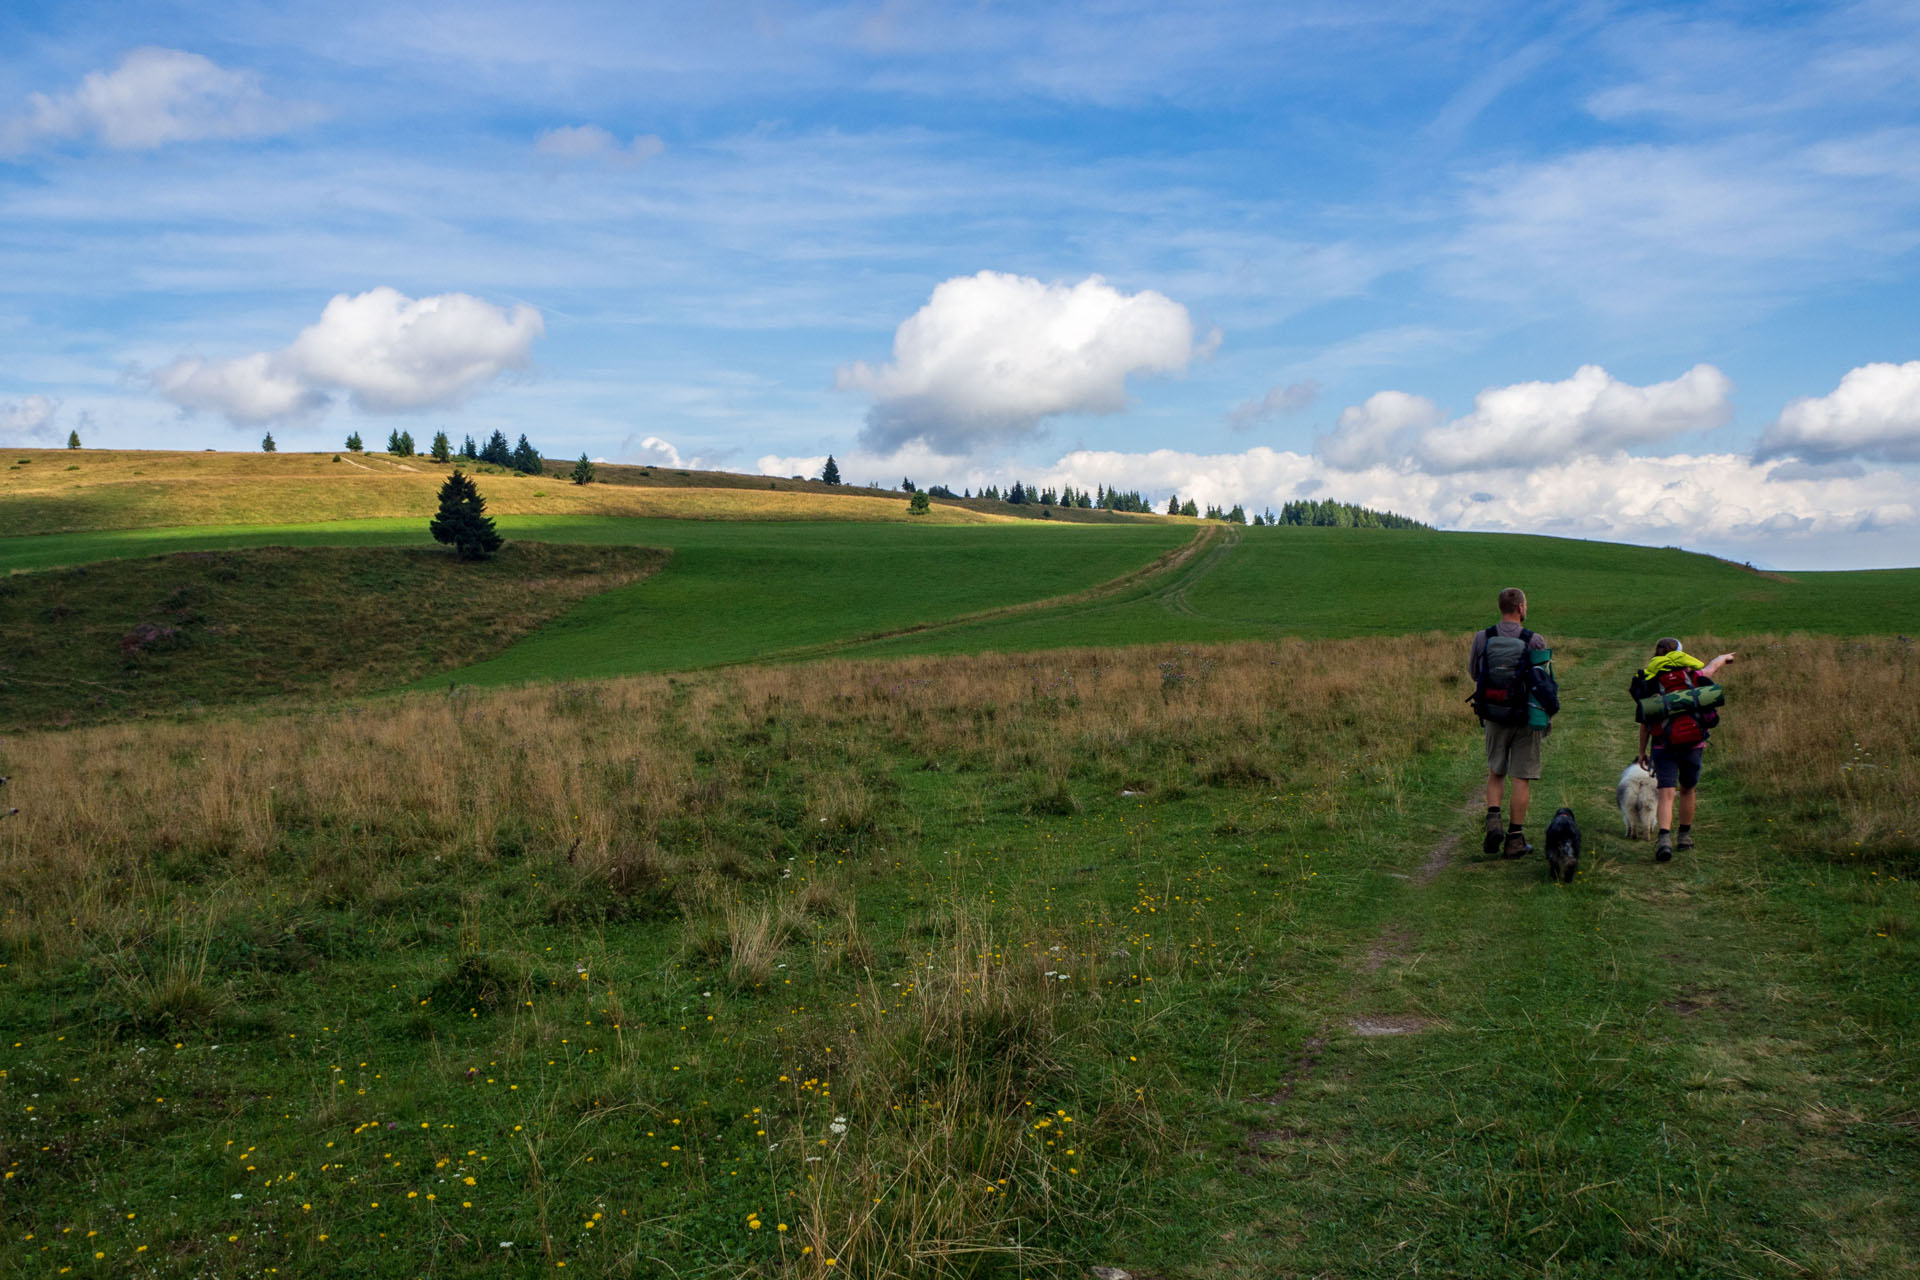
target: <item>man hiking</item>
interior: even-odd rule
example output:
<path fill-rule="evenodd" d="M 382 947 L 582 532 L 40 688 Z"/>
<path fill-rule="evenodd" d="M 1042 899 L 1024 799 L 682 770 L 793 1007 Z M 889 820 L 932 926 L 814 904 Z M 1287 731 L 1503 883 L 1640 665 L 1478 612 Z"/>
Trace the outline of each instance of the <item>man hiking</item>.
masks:
<path fill-rule="evenodd" d="M 1509 587 L 1498 594 L 1499 623 L 1475 634 L 1470 653 L 1469 674 L 1474 683 L 1473 706 L 1483 725 L 1487 771 L 1484 853 L 1519 859 L 1534 852 L 1524 835 L 1532 782 L 1541 776 L 1542 747 L 1549 728 L 1549 717 L 1558 711 L 1557 689 L 1550 672 L 1551 651 L 1544 638 L 1525 627 L 1528 605 L 1523 590 Z M 1511 819 L 1503 828 L 1501 806 L 1507 779 L 1512 778 Z"/>
<path fill-rule="evenodd" d="M 1657 835 L 1655 861 L 1669 862 L 1676 850 L 1690 850 L 1695 846 L 1691 830 L 1696 811 L 1696 792 L 1704 751 L 1718 714 L 1710 709 L 1641 719 L 1639 762 L 1655 775 L 1657 790 Z M 1667 637 L 1656 641 L 1653 660 L 1636 676 L 1636 686 L 1651 691 L 1675 692 L 1710 682 L 1725 664 L 1735 661 L 1735 653 L 1723 653 L 1706 663 L 1684 652 L 1679 638 Z"/>

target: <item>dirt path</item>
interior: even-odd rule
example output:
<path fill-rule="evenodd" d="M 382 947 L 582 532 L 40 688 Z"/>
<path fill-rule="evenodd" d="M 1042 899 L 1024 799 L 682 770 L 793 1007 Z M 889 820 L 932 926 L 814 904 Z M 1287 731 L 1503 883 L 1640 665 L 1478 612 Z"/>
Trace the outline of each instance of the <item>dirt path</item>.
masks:
<path fill-rule="evenodd" d="M 1241 1099 L 1226 1193 L 1247 1208 L 1219 1234 L 1234 1243 L 1221 1275 L 1920 1276 L 1920 1260 L 1900 1240 L 1919 1207 L 1903 1011 L 1836 956 L 1835 919 L 1852 911 L 1852 933 L 1902 927 L 1851 906 L 1868 876 L 1778 854 L 1769 825 L 1710 750 L 1694 852 L 1657 865 L 1648 842 L 1624 838 L 1612 801 L 1613 784 L 1638 739 L 1623 693 L 1627 675 L 1645 651 L 1637 640 L 1560 663 L 1563 701 L 1526 825 L 1534 844 L 1557 806 L 1571 806 L 1586 836 L 1580 875 L 1571 886 L 1550 883 L 1542 855 L 1510 862 L 1478 851 L 1481 767 L 1470 721 L 1457 751 L 1425 775 L 1431 823 L 1402 825 L 1387 849 L 1354 844 L 1335 930 L 1276 977 L 1270 1019 L 1290 1031 Z M 1379 1246 L 1363 1256 L 1350 1251 L 1356 1237 Z"/>
<path fill-rule="evenodd" d="M 1171 583 L 1159 594 L 1160 603 L 1170 612 L 1193 616 L 1200 616 L 1190 603 L 1188 597 L 1193 586 L 1216 569 L 1230 556 L 1241 540 L 1242 532 L 1240 526 L 1228 524 L 1217 527 L 1224 531 L 1224 536 L 1215 540 L 1215 546 L 1193 564 L 1192 570 Z"/>

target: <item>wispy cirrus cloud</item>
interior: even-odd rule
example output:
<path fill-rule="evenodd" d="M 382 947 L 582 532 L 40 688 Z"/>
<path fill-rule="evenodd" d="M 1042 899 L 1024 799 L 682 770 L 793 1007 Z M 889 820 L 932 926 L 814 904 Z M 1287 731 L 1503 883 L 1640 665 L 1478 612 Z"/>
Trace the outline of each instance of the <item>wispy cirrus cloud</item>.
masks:
<path fill-rule="evenodd" d="M 1229 425 L 1236 431 L 1245 431 L 1264 421 L 1300 413 L 1312 407 L 1319 397 L 1321 386 L 1314 378 L 1272 387 L 1259 399 L 1241 402 L 1230 409 L 1227 416 Z"/>
<path fill-rule="evenodd" d="M 51 444 L 55 436 L 53 422 L 60 403 L 49 397 L 38 393 L 26 395 L 17 401 L 0 402 L 0 438 L 11 444 Z"/>
<path fill-rule="evenodd" d="M 86 140 L 114 150 L 147 150 L 185 141 L 266 137 L 311 122 L 324 114 L 314 106 L 283 101 L 268 95 L 255 72 L 223 68 L 203 55 L 176 49 L 143 46 L 128 53 L 114 70 L 90 72 L 69 91 L 29 94 L 25 111 L 0 121 L 0 155 L 19 155 L 39 146 Z"/>
<path fill-rule="evenodd" d="M 575 161 L 598 160 L 621 165 L 638 165 L 659 155 L 667 149 L 662 139 L 653 134 L 640 134 L 623 143 L 611 132 L 597 125 L 560 126 L 543 131 L 536 140 L 534 148 L 537 154 L 554 159 Z"/>

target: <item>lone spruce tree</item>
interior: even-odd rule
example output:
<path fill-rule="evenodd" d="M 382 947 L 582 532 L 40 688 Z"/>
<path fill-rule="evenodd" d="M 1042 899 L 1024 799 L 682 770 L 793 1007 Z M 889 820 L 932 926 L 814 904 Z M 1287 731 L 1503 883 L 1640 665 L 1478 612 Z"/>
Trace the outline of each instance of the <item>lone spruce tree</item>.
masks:
<path fill-rule="evenodd" d="M 596 468 L 585 452 L 574 465 L 571 475 L 572 481 L 577 485 L 585 485 L 594 482 Z"/>
<path fill-rule="evenodd" d="M 489 558 L 503 545 L 503 539 L 496 531 L 492 520 L 484 515 L 485 503 L 473 481 L 457 468 L 443 484 L 439 492 L 439 512 L 430 523 L 430 530 L 436 541 L 451 545 L 461 560 L 479 560 Z"/>
<path fill-rule="evenodd" d="M 261 444 L 261 448 L 263 452 L 271 453 L 277 451 L 277 446 L 270 429 L 265 435 Z"/>
<path fill-rule="evenodd" d="M 830 485 L 839 485 L 841 481 L 840 471 L 834 458 L 829 455 L 823 468 L 820 479 L 822 483 Z"/>
<path fill-rule="evenodd" d="M 70 450 L 79 450 L 82 446 L 81 441 L 76 429 L 70 431 L 66 447 Z"/>
<path fill-rule="evenodd" d="M 524 474 L 533 475 L 543 474 L 544 464 L 538 451 L 529 441 L 525 434 L 521 434 L 518 443 L 510 456 L 510 465 L 516 470 Z"/>

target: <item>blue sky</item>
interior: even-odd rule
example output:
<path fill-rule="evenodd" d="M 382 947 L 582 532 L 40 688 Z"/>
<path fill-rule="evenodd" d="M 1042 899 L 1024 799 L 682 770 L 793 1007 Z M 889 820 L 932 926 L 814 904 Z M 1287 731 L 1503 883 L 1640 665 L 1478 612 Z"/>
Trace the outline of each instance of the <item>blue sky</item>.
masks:
<path fill-rule="evenodd" d="M 1685 545 L 1783 568 L 1920 562 L 1920 5 L 1139 4 L 943 5 L 879 1 L 845 5 L 14 5 L 0 21 L 0 442 L 155 447 L 336 448 L 346 434 L 525 432 L 548 453 L 798 473 L 834 452 L 851 480 L 1105 484 L 1260 508 L 1305 495 L 1385 505 L 1441 524 Z"/>

